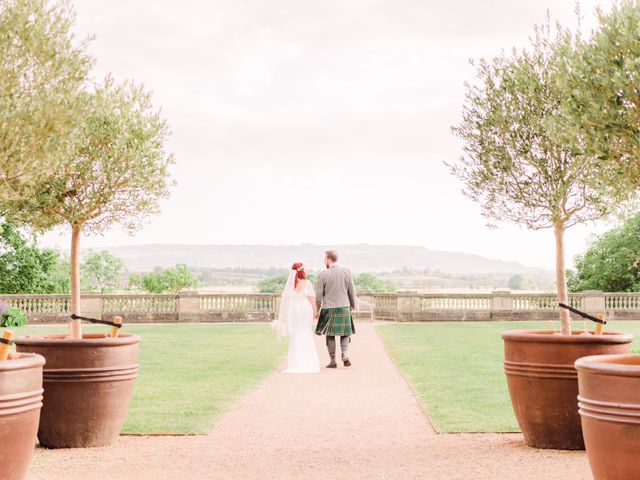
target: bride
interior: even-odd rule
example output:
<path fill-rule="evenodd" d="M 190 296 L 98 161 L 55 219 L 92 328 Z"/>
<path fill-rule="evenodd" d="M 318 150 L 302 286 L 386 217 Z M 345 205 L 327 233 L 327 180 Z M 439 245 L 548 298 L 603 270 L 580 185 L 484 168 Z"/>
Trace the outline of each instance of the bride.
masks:
<path fill-rule="evenodd" d="M 282 295 L 278 318 L 271 323 L 275 331 L 280 337 L 289 336 L 288 359 L 288 367 L 283 373 L 314 373 L 320 370 L 318 356 L 316 350 L 312 327 L 313 320 L 317 315 L 317 309 L 314 290 L 310 281 L 308 280 L 302 263 L 294 263 Z"/>

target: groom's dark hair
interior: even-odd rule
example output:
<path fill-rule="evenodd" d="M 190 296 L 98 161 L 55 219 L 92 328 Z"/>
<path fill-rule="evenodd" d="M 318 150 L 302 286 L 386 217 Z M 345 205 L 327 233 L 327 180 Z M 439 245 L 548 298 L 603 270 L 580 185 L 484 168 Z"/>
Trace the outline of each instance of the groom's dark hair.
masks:
<path fill-rule="evenodd" d="M 327 250 L 325 253 L 326 257 L 333 262 L 337 262 L 338 260 L 338 255 L 336 251 L 334 250 Z"/>

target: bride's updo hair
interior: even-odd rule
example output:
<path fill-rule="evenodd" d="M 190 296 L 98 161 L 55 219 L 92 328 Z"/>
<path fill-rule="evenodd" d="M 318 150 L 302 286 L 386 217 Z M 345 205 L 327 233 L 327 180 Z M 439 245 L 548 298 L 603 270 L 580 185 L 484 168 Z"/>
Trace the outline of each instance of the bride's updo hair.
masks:
<path fill-rule="evenodd" d="M 296 270 L 297 272 L 294 286 L 297 287 L 299 280 L 307 279 L 306 273 L 304 269 L 304 265 L 301 263 L 294 263 L 291 268 L 292 270 Z"/>

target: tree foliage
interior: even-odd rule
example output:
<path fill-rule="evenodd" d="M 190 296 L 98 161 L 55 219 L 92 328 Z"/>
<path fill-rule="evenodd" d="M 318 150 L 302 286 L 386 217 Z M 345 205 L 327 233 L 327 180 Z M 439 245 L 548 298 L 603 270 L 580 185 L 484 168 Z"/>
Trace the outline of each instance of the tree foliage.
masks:
<path fill-rule="evenodd" d="M 107 293 L 112 291 L 118 287 L 124 270 L 124 263 L 120 258 L 115 256 L 108 251 L 102 250 L 103 251 L 89 253 L 85 258 L 81 266 L 83 281 L 82 283 L 86 290 L 93 290 L 102 293 Z"/>
<path fill-rule="evenodd" d="M 599 290 L 613 292 L 636 291 L 640 288 L 640 213 L 630 218 L 622 225 L 607 232 L 592 242 L 585 252 L 575 257 L 575 270 L 569 272 L 568 276 L 570 289 L 575 292 L 587 290 Z"/>
<path fill-rule="evenodd" d="M 396 286 L 392 280 L 383 280 L 370 273 L 362 273 L 353 277 L 357 292 L 368 292 L 385 293 L 396 292 L 397 290 Z"/>
<path fill-rule="evenodd" d="M 71 289 L 70 274 L 70 260 L 68 255 L 56 252 L 57 258 L 55 265 L 48 273 L 48 278 L 51 289 L 49 293 L 62 294 L 69 294 Z"/>
<path fill-rule="evenodd" d="M 30 294 L 57 293 L 53 274 L 60 256 L 56 251 L 47 249 L 43 250 L 39 249 L 34 242 L 29 242 L 14 225 L 8 222 L 3 222 L 0 226 L 0 293 L 9 294 Z"/>
<path fill-rule="evenodd" d="M 537 287 L 536 282 L 529 278 L 522 275 L 518 274 L 510 277 L 508 281 L 508 288 L 512 290 L 535 290 Z"/>
<path fill-rule="evenodd" d="M 353 277 L 357 291 L 368 292 L 376 292 L 380 293 L 397 291 L 395 284 L 389 280 L 383 280 L 372 274 L 364 273 Z M 285 274 L 264 279 L 258 285 L 259 293 L 281 293 L 283 290 L 289 275 Z M 317 275 L 312 273 L 308 273 L 308 278 L 314 286 L 317 284 Z"/>
<path fill-rule="evenodd" d="M 93 60 L 86 52 L 86 42 L 76 42 L 71 31 L 75 16 L 68 1 L 53 3 L 46 0 L 0 0 L 0 100 L 0 199 L 15 199 L 28 193 L 32 182 L 45 176 L 70 154 L 74 138 L 83 119 L 85 105 L 78 94 L 86 79 Z"/>
<path fill-rule="evenodd" d="M 286 274 L 270 277 L 267 278 L 258 283 L 258 293 L 281 293 L 283 290 L 289 276 L 287 272 Z M 311 282 L 314 287 L 317 283 L 317 275 L 313 273 L 307 273 L 307 277 Z"/>
<path fill-rule="evenodd" d="M 113 225 L 118 223 L 133 233 L 151 215 L 159 212 L 159 200 L 168 196 L 168 190 L 171 184 L 168 168 L 173 162 L 173 157 L 164 153 L 164 145 L 168 132 L 166 123 L 152 106 L 150 96 L 142 87 L 129 82 L 118 85 L 109 78 L 94 93 L 86 93 L 87 102 L 91 105 L 91 112 L 84 120 L 84 129 L 72 156 L 35 187 L 35 194 L 29 198 L 2 204 L 6 212 L 38 229 L 45 230 L 63 224 L 80 226 L 85 233 L 101 233 Z"/>
<path fill-rule="evenodd" d="M 265 278 L 258 283 L 258 293 L 281 293 L 283 290 L 289 276 L 289 274 L 284 274 L 276 276 Z"/>
<path fill-rule="evenodd" d="M 581 150 L 599 159 L 599 175 L 607 181 L 602 182 L 601 189 L 610 196 L 625 201 L 630 191 L 637 192 L 640 180 L 640 85 L 640 4 L 634 0 L 623 0 L 614 3 L 609 12 L 597 10 L 599 26 L 591 36 L 581 44 L 576 55 L 567 62 L 563 80 L 567 94 L 564 106 L 564 119 L 560 123 L 560 131 L 565 132 L 564 140 L 576 150 Z"/>
<path fill-rule="evenodd" d="M 174 267 L 159 269 L 153 272 L 141 275 L 132 275 L 130 278 L 130 284 L 141 288 L 151 293 L 176 293 L 183 289 L 196 287 L 198 283 L 197 279 L 185 264 L 179 264 Z"/>
<path fill-rule="evenodd" d="M 548 26 L 538 29 L 531 49 L 497 57 L 490 61 L 481 58 L 477 65 L 478 85 L 468 84 L 462 122 L 452 130 L 464 141 L 464 155 L 452 168 L 453 173 L 463 182 L 465 195 L 481 205 L 483 215 L 491 221 L 510 221 L 534 230 L 553 227 L 558 224 L 567 228 L 575 224 L 598 219 L 611 210 L 611 201 L 596 188 L 599 172 L 593 158 L 566 146 L 556 127 L 561 116 L 565 93 L 560 81 L 566 61 L 573 54 L 574 42 L 572 35 L 559 28 L 554 35 L 552 27 Z"/>

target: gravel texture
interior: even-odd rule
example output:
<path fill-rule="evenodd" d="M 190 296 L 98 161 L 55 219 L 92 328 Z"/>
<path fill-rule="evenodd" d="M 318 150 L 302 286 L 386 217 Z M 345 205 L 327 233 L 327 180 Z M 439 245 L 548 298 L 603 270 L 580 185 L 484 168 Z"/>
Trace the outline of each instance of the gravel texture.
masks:
<path fill-rule="evenodd" d="M 224 416 L 209 435 L 188 437 L 121 437 L 116 445 L 104 448 L 65 450 L 36 450 L 28 480 L 105 480 L 164 479 L 168 480 L 233 479 L 439 479 L 509 480 L 544 479 L 582 480 L 592 478 L 585 453 L 539 450 L 526 447 L 520 434 L 460 434 L 440 435 L 435 433 L 411 390 L 389 358 L 371 323 L 360 323 L 352 342 L 350 356 L 353 366 L 322 370 L 319 374 L 303 375 L 275 373 Z M 329 362 L 322 338 L 317 338 L 322 366 Z"/>

